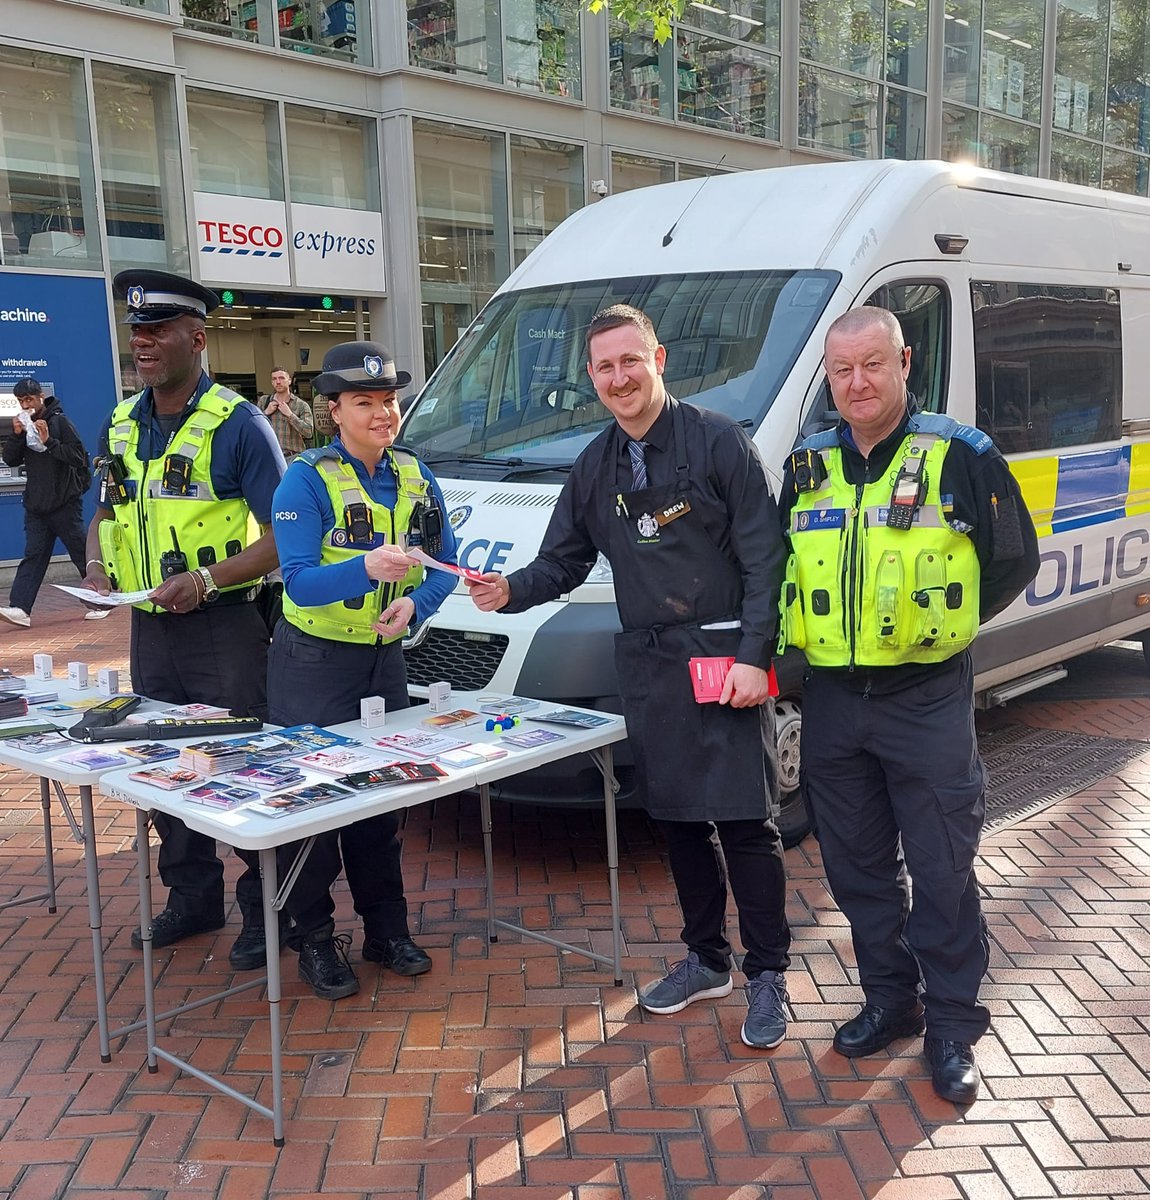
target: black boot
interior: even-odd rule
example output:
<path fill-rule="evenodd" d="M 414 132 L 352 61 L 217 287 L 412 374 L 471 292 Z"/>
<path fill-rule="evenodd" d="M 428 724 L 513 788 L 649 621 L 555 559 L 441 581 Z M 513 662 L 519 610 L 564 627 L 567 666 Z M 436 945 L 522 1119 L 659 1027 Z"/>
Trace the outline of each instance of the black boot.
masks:
<path fill-rule="evenodd" d="M 432 961 L 429 955 L 414 943 L 410 935 L 391 938 L 377 938 L 366 934 L 362 952 L 365 960 L 379 963 L 404 976 L 415 976 L 431 970 Z"/>
<path fill-rule="evenodd" d="M 200 933 L 211 932 L 223 927 L 225 923 L 223 913 L 191 914 L 183 913 L 170 907 L 167 907 L 154 917 L 152 923 L 152 941 L 153 949 L 159 949 Z M 131 945 L 137 949 L 142 949 L 142 941 L 138 927 L 131 932 Z"/>
<path fill-rule="evenodd" d="M 333 1000 L 356 994 L 359 989 L 359 982 L 347 959 L 347 951 L 351 943 L 350 935 L 343 934 L 334 936 L 334 926 L 329 924 L 302 936 L 299 953 L 299 977 L 310 985 L 319 998 Z"/>
<path fill-rule="evenodd" d="M 260 920 L 248 920 L 246 916 L 241 930 L 229 952 L 229 962 L 233 969 L 238 971 L 257 970 L 266 966 L 266 953 L 265 930 L 261 915 Z M 278 923 L 279 935 L 279 947 L 281 951 L 288 941 L 290 921 L 286 914 L 282 914 Z"/>

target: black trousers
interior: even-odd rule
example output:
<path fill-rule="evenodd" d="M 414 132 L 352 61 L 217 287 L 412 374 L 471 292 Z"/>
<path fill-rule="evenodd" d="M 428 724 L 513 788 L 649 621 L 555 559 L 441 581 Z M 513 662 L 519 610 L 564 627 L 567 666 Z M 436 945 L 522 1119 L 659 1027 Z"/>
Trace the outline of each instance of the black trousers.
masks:
<path fill-rule="evenodd" d="M 383 696 L 389 713 L 409 707 L 405 662 L 399 641 L 379 646 L 336 642 L 306 634 L 282 618 L 276 627 L 268 662 L 268 697 L 271 722 L 285 726 L 309 722 L 326 726 L 359 719 L 361 698 Z M 355 909 L 363 920 L 365 936 L 381 939 L 408 935 L 407 909 L 400 861 L 399 816 L 388 812 L 318 836 L 284 905 L 295 924 L 296 938 L 331 926 L 335 907 L 331 889 L 342 868 L 346 874 Z M 281 878 L 290 869 L 301 843 L 293 843 L 279 848 L 278 863 Z"/>
<path fill-rule="evenodd" d="M 817 819 L 822 856 L 833 897 L 849 921 L 861 983 L 868 1003 L 898 1009 L 912 1005 L 921 991 L 930 1037 L 974 1043 L 989 1028 L 989 1012 L 978 1001 L 979 986 L 989 964 L 989 945 L 973 866 L 985 813 L 984 774 L 975 738 L 970 658 L 964 653 L 922 682 L 890 694 L 864 694 L 826 672 L 812 671 L 805 686 L 801 751 L 808 797 Z"/>
<path fill-rule="evenodd" d="M 266 719 L 266 669 L 268 630 L 254 602 L 215 607 L 185 614 L 151 613 L 132 609 L 130 667 L 134 689 L 149 697 L 175 705 L 198 703 L 227 708 L 236 715 L 254 715 Z M 161 841 L 157 865 L 162 882 L 170 889 L 168 906 L 177 912 L 222 920 L 224 908 L 223 867 L 212 838 L 189 829 L 180 819 L 156 812 L 153 822 Z M 262 897 L 257 852 L 235 849 L 247 868 L 237 883 L 237 899 L 245 926 L 263 925 Z"/>
<path fill-rule="evenodd" d="M 62 544 L 83 579 L 86 572 L 86 535 L 82 520 L 82 498 L 77 496 L 74 500 L 48 513 L 34 513 L 24 509 L 25 543 L 24 555 L 16 571 L 10 594 L 10 605 L 30 614 L 50 563 L 57 538 Z"/>
<path fill-rule="evenodd" d="M 727 879 L 738 910 L 740 934 L 746 953 L 742 966 L 747 979 L 754 979 L 765 970 L 785 971 L 789 964 L 790 933 L 785 914 L 786 887 L 782 849 L 777 831 L 769 820 L 658 821 L 668 843 L 671 868 L 684 920 L 682 940 L 711 970 L 726 971 L 732 964 L 732 950 L 726 935 Z"/>

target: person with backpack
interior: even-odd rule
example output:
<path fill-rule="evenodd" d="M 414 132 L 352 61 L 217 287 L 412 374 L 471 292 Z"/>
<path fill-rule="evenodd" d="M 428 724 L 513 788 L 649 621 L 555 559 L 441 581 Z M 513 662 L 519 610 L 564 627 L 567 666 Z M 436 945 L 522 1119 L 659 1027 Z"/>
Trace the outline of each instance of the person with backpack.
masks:
<path fill-rule="evenodd" d="M 12 388 L 20 407 L 0 450 L 4 463 L 10 466 L 24 465 L 26 480 L 23 498 L 26 543 L 24 554 L 14 577 L 8 606 L 0 608 L 0 617 L 24 628 L 31 624 L 30 614 L 59 539 L 83 579 L 86 572 L 86 532 L 82 518 L 82 501 L 92 479 L 87 450 L 55 395 L 44 396 L 42 386 L 34 377 L 20 379 Z M 85 619 L 95 620 L 109 616 L 110 608 L 91 608 L 85 614 Z"/>

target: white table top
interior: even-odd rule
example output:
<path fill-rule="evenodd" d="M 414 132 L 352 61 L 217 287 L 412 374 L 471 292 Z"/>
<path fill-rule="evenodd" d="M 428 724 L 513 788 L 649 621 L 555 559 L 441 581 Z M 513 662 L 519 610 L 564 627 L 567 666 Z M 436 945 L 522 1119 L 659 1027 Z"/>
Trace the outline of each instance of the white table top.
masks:
<path fill-rule="evenodd" d="M 568 756 L 605 747 L 626 738 L 626 724 L 621 716 L 605 713 L 610 723 L 591 729 L 538 725 L 523 713 L 519 729 L 547 728 L 562 735 L 562 739 L 531 748 L 507 747 L 508 755 L 492 762 L 460 769 L 448 769 L 444 778 L 424 783 L 399 785 L 363 792 L 282 817 L 271 817 L 244 809 L 222 810 L 184 799 L 180 791 L 167 791 L 128 778 L 140 765 L 103 772 L 97 781 L 101 794 L 138 808 L 155 809 L 180 818 L 191 828 L 240 849 L 261 850 L 296 841 L 386 812 L 394 811 L 502 779 Z M 329 727 L 334 732 L 358 740 L 384 763 L 404 757 L 373 744 L 374 740 L 400 730 L 422 729 L 421 722 L 431 712 L 425 705 L 389 714 L 384 725 L 368 730 L 356 721 Z M 486 732 L 483 722 L 439 731 L 465 742 L 499 743 L 500 732 Z M 478 709 L 477 692 L 454 692 L 450 707 Z M 304 780 L 281 791 L 319 781 L 332 782 L 332 776 L 306 770 Z M 44 775 L 41 760 L 30 754 L 28 770 Z M 542 700 L 538 713 L 565 706 Z M 6 758 L 0 741 L 0 762 Z"/>

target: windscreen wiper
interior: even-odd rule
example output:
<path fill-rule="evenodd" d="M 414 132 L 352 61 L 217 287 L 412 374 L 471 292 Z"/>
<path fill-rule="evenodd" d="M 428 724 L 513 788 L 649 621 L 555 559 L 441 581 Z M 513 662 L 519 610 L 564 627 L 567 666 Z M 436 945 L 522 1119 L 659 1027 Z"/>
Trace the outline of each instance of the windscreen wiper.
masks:
<path fill-rule="evenodd" d="M 522 478 L 537 474 L 556 473 L 568 474 L 572 470 L 572 463 L 552 463 L 532 462 L 510 467 L 500 478 L 500 482 L 516 478 Z"/>

